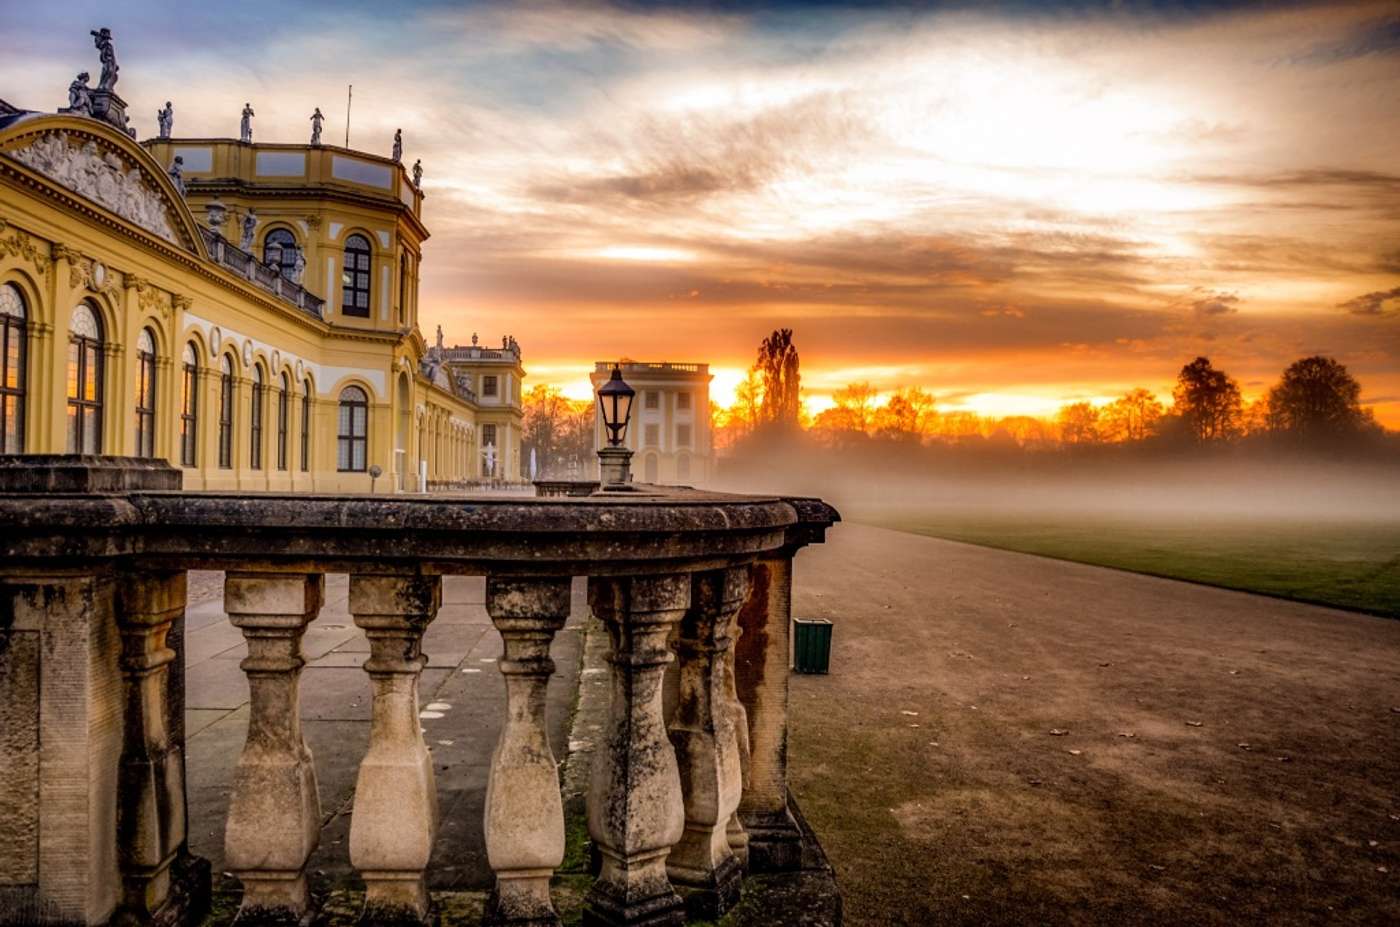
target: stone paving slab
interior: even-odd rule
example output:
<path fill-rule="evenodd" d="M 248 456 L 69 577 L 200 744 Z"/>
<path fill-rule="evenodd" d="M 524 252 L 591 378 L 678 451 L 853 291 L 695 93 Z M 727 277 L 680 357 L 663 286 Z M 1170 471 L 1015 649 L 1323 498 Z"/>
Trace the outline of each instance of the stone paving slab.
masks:
<path fill-rule="evenodd" d="M 439 615 L 425 634 L 423 650 L 430 660 L 419 683 L 422 720 L 437 779 L 440 825 L 429 876 L 431 888 L 456 891 L 487 889 L 492 882 L 483 843 L 482 820 L 489 762 L 504 719 L 505 688 L 496 664 L 502 644 L 484 609 L 484 578 L 446 577 Z M 347 855 L 355 776 L 369 740 L 370 682 L 361 667 L 369 647 L 346 610 L 348 588 L 346 576 L 327 576 L 324 607 L 302 641 L 308 664 L 302 673 L 301 698 L 304 732 L 315 759 L 324 821 L 320 844 L 307 867 L 316 891 L 343 891 L 360 887 Z M 231 777 L 247 732 L 248 686 L 238 661 L 247 653 L 241 635 L 222 612 L 220 573 L 191 574 L 186 630 L 186 682 L 187 774 L 191 850 L 212 863 L 216 893 L 237 892 L 237 881 L 223 875 L 223 840 Z M 587 613 L 583 581 L 575 581 L 574 614 L 556 639 L 551 653 L 558 667 L 547 694 L 551 743 L 558 759 L 566 756 L 568 724 L 577 685 L 580 639 L 576 629 Z"/>

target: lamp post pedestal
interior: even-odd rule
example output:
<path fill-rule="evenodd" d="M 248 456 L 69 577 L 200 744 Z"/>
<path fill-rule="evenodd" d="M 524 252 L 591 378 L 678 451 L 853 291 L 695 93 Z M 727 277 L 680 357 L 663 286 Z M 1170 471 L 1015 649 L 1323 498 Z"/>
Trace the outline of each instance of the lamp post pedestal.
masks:
<path fill-rule="evenodd" d="M 624 447 L 605 447 L 597 451 L 600 464 L 600 482 L 605 489 L 631 488 L 630 460 L 633 455 L 632 451 Z"/>

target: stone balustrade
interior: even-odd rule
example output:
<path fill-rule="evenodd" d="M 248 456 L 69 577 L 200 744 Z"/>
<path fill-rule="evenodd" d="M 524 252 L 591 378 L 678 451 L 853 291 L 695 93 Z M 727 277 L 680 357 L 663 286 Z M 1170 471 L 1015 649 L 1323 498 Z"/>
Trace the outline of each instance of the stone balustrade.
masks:
<path fill-rule="evenodd" d="M 564 805 L 544 718 L 551 642 L 569 612 L 571 578 L 587 575 L 590 606 L 610 636 L 611 696 L 587 791 L 587 827 L 600 864 L 583 912 L 589 925 L 669 925 L 718 916 L 735 905 L 747 875 L 797 869 L 803 835 L 790 807 L 786 781 L 788 634 L 792 556 L 820 539 L 838 516 L 819 500 L 727 495 L 649 488 L 579 497 L 278 496 L 180 492 L 178 472 L 158 463 L 115 458 L 0 458 L 0 780 L 0 924 L 196 924 L 209 899 L 210 868 L 189 852 L 184 782 L 182 644 L 186 570 L 224 570 L 224 610 L 247 641 L 248 731 L 234 775 L 225 832 L 227 869 L 242 883 L 241 924 L 305 923 L 316 914 L 316 887 L 307 867 L 323 823 L 314 757 L 302 735 L 299 702 L 302 636 L 320 611 L 325 573 L 349 573 L 349 612 L 369 640 L 365 686 L 372 699 L 371 740 L 358 768 L 348 853 L 365 886 L 363 924 L 428 924 L 435 916 L 425 878 L 439 821 L 432 760 L 419 726 L 418 680 L 427 659 L 420 644 L 438 609 L 443 575 L 486 576 L 486 611 L 502 638 L 507 715 L 490 767 L 483 836 L 496 883 L 487 904 L 486 924 L 556 925 L 549 885 L 566 851 Z M 670 718 L 663 709 L 663 682 L 669 669 L 677 696 Z"/>

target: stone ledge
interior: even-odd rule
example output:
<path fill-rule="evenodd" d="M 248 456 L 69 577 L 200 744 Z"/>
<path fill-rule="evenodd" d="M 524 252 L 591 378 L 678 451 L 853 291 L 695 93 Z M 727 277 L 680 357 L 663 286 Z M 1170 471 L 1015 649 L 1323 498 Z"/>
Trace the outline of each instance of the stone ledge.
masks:
<path fill-rule="evenodd" d="M 181 490 L 183 473 L 162 460 L 138 458 L 86 455 L 0 455 L 0 493 L 93 494 Z"/>

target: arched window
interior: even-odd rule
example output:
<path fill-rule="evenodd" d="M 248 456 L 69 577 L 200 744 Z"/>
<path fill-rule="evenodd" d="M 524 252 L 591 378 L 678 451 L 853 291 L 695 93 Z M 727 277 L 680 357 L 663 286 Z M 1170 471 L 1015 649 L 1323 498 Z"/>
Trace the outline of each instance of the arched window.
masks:
<path fill-rule="evenodd" d="M 311 444 L 310 439 L 312 427 L 312 382 L 307 378 L 303 385 L 303 393 L 301 407 L 300 456 L 300 467 L 303 472 L 308 472 L 310 468 L 310 456 Z"/>
<path fill-rule="evenodd" d="M 92 308 L 84 302 L 74 308 L 70 325 L 69 350 L 67 377 L 68 452 L 76 454 L 100 454 L 103 405 L 103 337 L 100 321 Z"/>
<path fill-rule="evenodd" d="M 280 388 L 277 400 L 276 464 L 277 470 L 284 471 L 288 469 L 288 428 L 290 383 L 284 371 L 280 376 Z"/>
<path fill-rule="evenodd" d="M 198 382 L 198 354 L 193 344 L 186 343 L 183 359 L 183 383 L 181 409 L 180 442 L 180 466 L 191 467 L 197 466 Z"/>
<path fill-rule="evenodd" d="M 265 238 L 263 259 L 264 263 L 278 268 L 284 277 L 292 279 L 295 271 L 298 248 L 295 237 L 288 229 L 278 228 L 269 232 Z"/>
<path fill-rule="evenodd" d="M 337 466 L 340 471 L 364 471 L 367 467 L 367 421 L 368 399 L 364 390 L 356 386 L 347 386 L 340 392 Z"/>
<path fill-rule="evenodd" d="M 250 467 L 255 470 L 263 468 L 264 396 L 266 387 L 265 376 L 262 366 L 259 364 L 254 366 L 254 376 L 252 386 L 250 413 Z"/>
<path fill-rule="evenodd" d="M 156 369 L 155 340 L 150 330 L 143 327 L 138 337 L 137 346 L 137 385 L 135 410 L 136 424 L 136 457 L 153 458 L 155 454 L 156 386 Z"/>
<path fill-rule="evenodd" d="M 342 314 L 351 316 L 370 317 L 371 253 L 369 240 L 359 234 L 353 234 L 346 239 L 342 275 Z"/>
<path fill-rule="evenodd" d="M 223 469 L 231 469 L 233 464 L 233 433 L 235 398 L 235 386 L 232 361 L 226 353 L 222 358 L 221 366 L 219 429 L 219 467 Z"/>
<path fill-rule="evenodd" d="M 0 453 L 22 453 L 24 443 L 26 370 L 27 350 L 26 327 L 27 312 L 22 294 L 13 284 L 0 285 Z"/>

